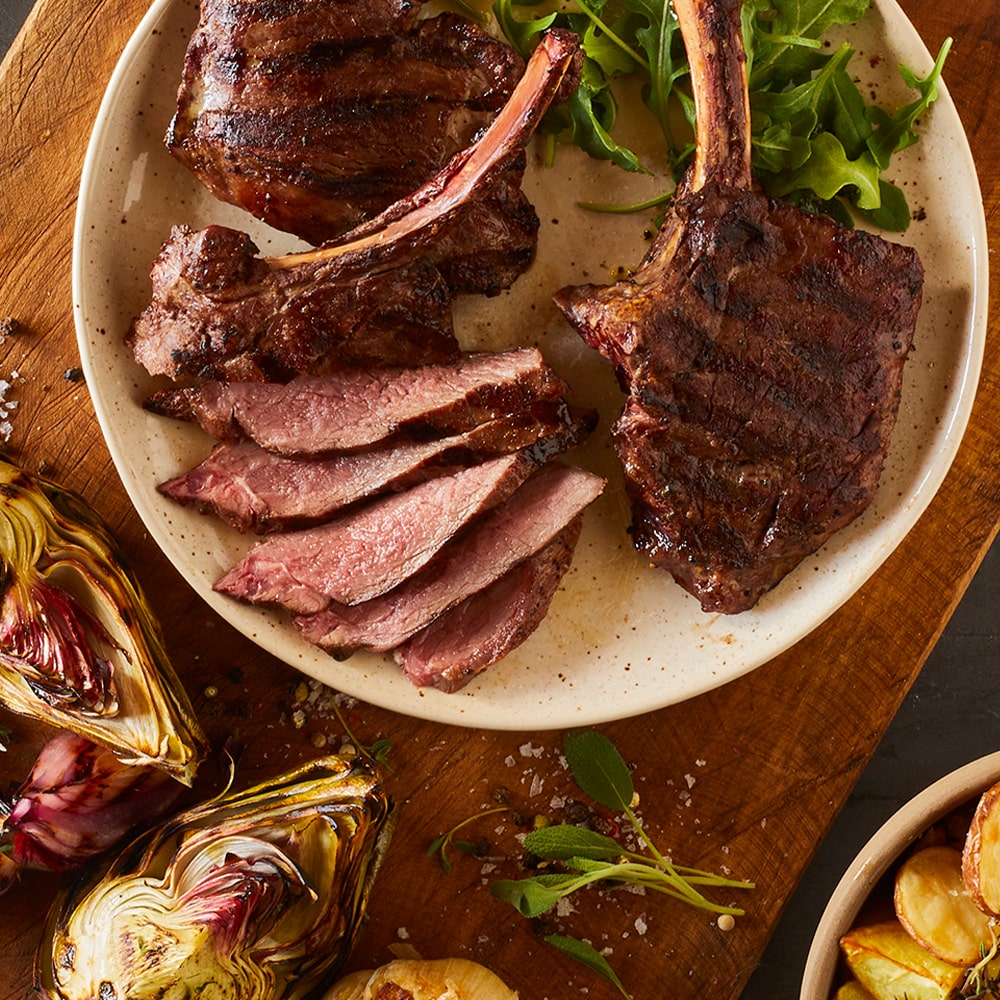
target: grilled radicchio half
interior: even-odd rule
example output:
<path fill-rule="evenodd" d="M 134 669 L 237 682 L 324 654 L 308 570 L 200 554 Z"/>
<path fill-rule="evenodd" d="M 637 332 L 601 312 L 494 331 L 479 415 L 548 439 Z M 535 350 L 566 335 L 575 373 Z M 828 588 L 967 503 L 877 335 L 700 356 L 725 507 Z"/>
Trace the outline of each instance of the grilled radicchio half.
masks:
<path fill-rule="evenodd" d="M 159 767 L 124 765 L 113 752 L 65 730 L 52 738 L 41 751 L 0 829 L 10 849 L 9 859 L 18 868 L 37 868 L 59 871 L 75 870 L 112 847 L 137 825 L 148 826 L 174 808 L 184 787 Z"/>
<path fill-rule="evenodd" d="M 125 764 L 158 766 L 190 785 L 207 743 L 163 647 L 158 624 L 108 528 L 82 497 L 0 459 L 0 705 L 111 748 Z"/>
<path fill-rule="evenodd" d="M 200 996 L 220 1000 L 297 1000 L 330 983 L 348 956 L 360 926 L 372 884 L 390 837 L 394 815 L 373 760 L 329 755 L 241 793 L 231 793 L 187 811 L 133 842 L 106 869 L 99 868 L 70 888 L 51 910 L 37 956 L 36 979 L 44 994 L 56 1000 L 151 1000 L 168 996 Z"/>

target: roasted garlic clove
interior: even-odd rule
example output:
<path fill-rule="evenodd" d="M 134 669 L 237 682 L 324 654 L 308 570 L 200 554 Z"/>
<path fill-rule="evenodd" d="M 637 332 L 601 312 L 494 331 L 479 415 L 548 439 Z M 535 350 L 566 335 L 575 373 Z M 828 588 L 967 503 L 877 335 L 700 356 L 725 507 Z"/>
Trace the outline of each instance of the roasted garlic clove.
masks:
<path fill-rule="evenodd" d="M 397 997 L 412 1000 L 517 1000 L 518 994 L 509 988 L 495 973 L 478 963 L 465 959 L 449 958 L 440 960 L 401 959 L 393 961 L 375 970 L 366 970 L 353 973 L 343 978 L 324 996 L 322 1000 L 378 1000 L 383 997 Z"/>

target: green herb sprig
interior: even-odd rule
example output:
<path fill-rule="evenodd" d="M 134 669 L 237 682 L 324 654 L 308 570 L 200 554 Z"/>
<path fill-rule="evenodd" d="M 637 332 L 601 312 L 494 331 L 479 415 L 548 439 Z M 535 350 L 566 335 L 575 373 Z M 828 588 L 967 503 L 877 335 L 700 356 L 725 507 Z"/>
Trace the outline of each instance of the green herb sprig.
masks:
<path fill-rule="evenodd" d="M 427 856 L 437 855 L 440 866 L 446 874 L 452 872 L 452 866 L 449 853 L 451 849 L 466 853 L 474 853 L 477 845 L 472 842 L 455 838 L 458 832 L 474 821 L 486 816 L 506 811 L 508 807 L 496 807 L 473 815 L 463 820 L 454 826 L 444 834 L 432 841 L 425 852 Z"/>
<path fill-rule="evenodd" d="M 903 82 L 918 93 L 916 99 L 893 113 L 868 102 L 848 68 L 855 51 L 846 43 L 830 54 L 822 39 L 834 27 L 856 23 L 868 10 L 869 0 L 745 0 L 742 18 L 750 87 L 753 168 L 766 191 L 814 210 L 825 211 L 850 226 L 853 211 L 884 230 L 904 231 L 912 217 L 904 193 L 884 176 L 893 156 L 917 140 L 917 123 L 937 97 L 938 85 L 952 39 L 945 40 L 930 73 L 925 79 L 900 66 Z M 554 6 L 537 0 L 495 0 L 492 13 L 501 32 L 523 55 L 528 56 L 544 30 L 555 25 L 580 34 L 585 58 L 580 87 L 570 99 L 548 113 L 541 129 L 548 136 L 547 160 L 553 160 L 557 143 L 570 143 L 631 172 L 649 172 L 637 154 L 614 138 L 619 102 L 617 84 L 629 76 L 642 80 L 643 101 L 663 134 L 666 162 L 675 181 L 681 177 L 693 154 L 694 107 L 687 83 L 689 68 L 676 20 L 665 0 L 574 0 Z"/>
<path fill-rule="evenodd" d="M 563 870 L 514 880 L 500 880 L 490 886 L 492 896 L 515 907 L 525 918 L 537 917 L 556 906 L 560 900 L 595 882 L 607 887 L 634 886 L 671 896 L 695 907 L 720 914 L 743 915 L 741 908 L 712 901 L 702 892 L 702 888 L 751 889 L 754 883 L 730 879 L 702 870 L 675 865 L 659 851 L 635 814 L 636 797 L 631 772 L 611 740 L 594 730 L 568 734 L 564 740 L 564 752 L 575 781 L 584 793 L 605 808 L 624 814 L 647 850 L 643 852 L 628 850 L 615 839 L 584 827 L 562 824 L 543 827 L 526 835 L 524 848 L 546 861 L 559 863 Z M 561 935 L 550 935 L 544 939 L 613 983 L 626 997 L 630 996 L 605 959 L 587 942 Z"/>

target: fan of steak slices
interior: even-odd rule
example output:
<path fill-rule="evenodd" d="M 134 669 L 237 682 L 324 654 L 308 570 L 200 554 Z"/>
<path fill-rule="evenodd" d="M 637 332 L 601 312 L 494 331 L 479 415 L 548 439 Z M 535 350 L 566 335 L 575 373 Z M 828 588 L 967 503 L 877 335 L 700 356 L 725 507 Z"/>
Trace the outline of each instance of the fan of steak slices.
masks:
<path fill-rule="evenodd" d="M 603 480 L 573 466 L 552 464 L 551 458 L 582 442 L 595 426 L 596 414 L 569 406 L 567 385 L 532 347 L 491 354 L 469 354 L 448 365 L 346 371 L 324 376 L 300 376 L 287 383 L 210 383 L 161 391 L 146 404 L 164 414 L 195 420 L 220 443 L 203 463 L 159 487 L 166 496 L 220 515 L 239 529 L 270 533 L 216 584 L 216 590 L 247 602 L 276 605 L 293 614 L 304 635 L 340 657 L 362 648 L 386 653 L 446 614 L 474 630 L 463 637 L 431 631 L 403 656 L 412 666 L 413 683 L 455 690 L 526 639 L 542 619 L 569 563 L 580 530 L 573 523 L 603 487 Z M 498 603 L 493 614 L 484 614 L 475 596 L 488 587 Z M 343 637 L 332 619 L 343 610 L 358 627 Z M 387 620 L 363 624 L 392 608 Z"/>
<path fill-rule="evenodd" d="M 613 285 L 566 288 L 555 299 L 585 341 L 611 360 L 629 399 L 613 433 L 633 508 L 633 537 L 636 547 L 699 599 L 703 610 L 736 613 L 750 608 L 794 567 L 866 508 L 876 491 L 898 407 L 904 362 L 912 343 L 924 275 L 916 252 L 864 232 L 845 230 L 827 218 L 809 215 L 759 194 L 751 178 L 748 102 L 738 0 L 676 0 L 675 6 L 691 64 L 697 116 L 695 161 L 657 238 L 634 275 Z"/>
<path fill-rule="evenodd" d="M 420 187 L 456 154 L 474 141 L 510 97 L 525 67 L 518 53 L 465 19 L 449 13 L 417 21 L 418 4 L 370 4 L 352 0 L 287 0 L 265 4 L 234 0 L 202 0 L 200 21 L 187 50 L 175 115 L 166 137 L 168 149 L 219 198 L 243 208 L 268 223 L 317 245 L 338 236 Z M 475 224 L 465 232 L 485 253 L 507 256 L 513 277 L 532 260 L 539 220 L 520 187 L 525 158 L 516 155 L 503 169 L 494 187 L 475 201 Z"/>
<path fill-rule="evenodd" d="M 216 590 L 253 603 L 276 603 L 296 613 L 307 614 L 322 610 L 333 600 L 350 606 L 382 595 L 424 566 L 453 536 L 478 515 L 508 498 L 538 465 L 527 452 L 520 452 L 494 458 L 472 467 L 425 481 L 403 492 L 377 499 L 318 527 L 272 536 L 258 544 L 214 586 Z"/>
<path fill-rule="evenodd" d="M 492 189 L 510 156 L 519 156 L 551 102 L 579 80 L 579 42 L 570 32 L 549 31 L 540 42 L 512 96 L 478 141 L 455 155 L 431 180 L 369 221 L 316 251 L 262 259 L 248 236 L 219 226 L 196 232 L 178 226 L 154 263 L 152 300 L 131 327 L 127 339 L 137 361 L 153 375 L 230 380 L 285 380 L 295 373 L 319 373 L 361 363 L 393 365 L 435 363 L 458 353 L 451 330 L 449 267 L 470 277 L 477 272 L 480 287 L 504 285 L 502 255 L 477 243 L 496 221 L 465 212 Z"/>

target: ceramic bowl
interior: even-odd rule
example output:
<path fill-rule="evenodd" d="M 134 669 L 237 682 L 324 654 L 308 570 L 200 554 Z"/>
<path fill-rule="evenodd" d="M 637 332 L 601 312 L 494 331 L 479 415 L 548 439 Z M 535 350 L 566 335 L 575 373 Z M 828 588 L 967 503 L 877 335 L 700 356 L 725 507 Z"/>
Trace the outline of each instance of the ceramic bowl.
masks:
<path fill-rule="evenodd" d="M 1000 780 L 1000 751 L 978 759 L 946 775 L 921 792 L 899 809 L 873 836 L 855 858 L 839 882 L 818 924 L 807 958 L 799 1000 L 830 1000 L 839 959 L 839 939 L 854 926 L 858 913 L 882 877 L 901 854 L 931 826 L 965 803 L 978 799 L 981 793 Z"/>

